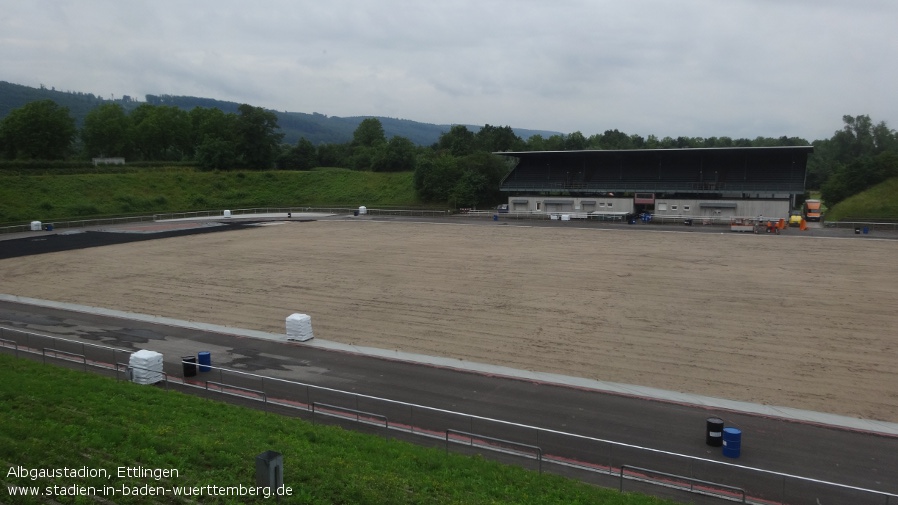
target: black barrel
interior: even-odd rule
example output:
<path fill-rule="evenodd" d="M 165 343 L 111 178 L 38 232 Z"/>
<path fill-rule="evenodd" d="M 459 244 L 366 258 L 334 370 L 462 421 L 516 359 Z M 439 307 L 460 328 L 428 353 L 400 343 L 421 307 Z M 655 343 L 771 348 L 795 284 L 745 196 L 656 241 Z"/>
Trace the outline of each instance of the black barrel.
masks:
<path fill-rule="evenodd" d="M 197 357 L 195 356 L 186 356 L 182 357 L 183 371 L 183 377 L 192 377 L 196 376 L 197 372 L 197 365 L 196 367 Z"/>
<path fill-rule="evenodd" d="M 707 418 L 706 425 L 706 445 L 714 447 L 718 447 L 722 446 L 722 434 L 724 427 L 724 421 L 718 418 Z"/>

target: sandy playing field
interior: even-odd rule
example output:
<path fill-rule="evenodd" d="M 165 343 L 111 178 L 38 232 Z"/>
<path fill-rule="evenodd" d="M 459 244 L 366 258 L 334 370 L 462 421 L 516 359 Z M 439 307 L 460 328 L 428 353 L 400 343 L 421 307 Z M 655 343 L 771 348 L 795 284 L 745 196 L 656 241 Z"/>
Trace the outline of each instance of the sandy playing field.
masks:
<path fill-rule="evenodd" d="M 287 316 L 294 312 L 310 313 L 316 338 L 659 388 L 739 400 L 898 422 L 898 241 L 827 239 L 793 236 L 606 229 L 410 223 L 347 220 L 298 223 L 49 254 L 0 261 L 3 293 L 281 333 Z"/>

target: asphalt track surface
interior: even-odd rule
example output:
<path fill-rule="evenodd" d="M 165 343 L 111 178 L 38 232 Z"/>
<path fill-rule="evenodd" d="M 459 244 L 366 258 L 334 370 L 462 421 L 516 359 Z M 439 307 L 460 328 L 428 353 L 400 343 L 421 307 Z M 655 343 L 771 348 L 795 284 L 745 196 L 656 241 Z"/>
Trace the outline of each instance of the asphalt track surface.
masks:
<path fill-rule="evenodd" d="M 898 494 L 898 436 L 693 405 L 521 379 L 503 374 L 469 371 L 310 346 L 300 343 L 287 343 L 130 318 L 7 301 L 0 301 L 0 326 L 75 339 L 125 349 L 151 349 L 165 354 L 167 373 L 180 377 L 182 370 L 179 357 L 210 349 L 214 365 L 377 397 L 635 445 L 700 458 L 689 463 L 657 453 L 588 443 L 543 432 L 540 444 L 543 450 L 576 461 L 607 461 L 614 467 L 625 464 L 747 488 L 753 497 L 777 503 L 784 498 L 789 503 L 898 503 L 898 498 L 878 496 L 704 462 L 710 460 Z M 198 233 L 224 232 L 254 224 L 250 220 L 160 233 L 116 233 L 100 231 L 36 232 L 0 240 L 0 258 L 5 258 Z M 723 458 L 720 449 L 705 445 L 705 420 L 714 416 L 743 431 L 741 458 Z M 467 421 L 457 428 L 493 438 L 531 440 L 533 433 L 486 422 Z M 270 396 L 301 397 L 295 386 L 269 384 L 264 388 Z M 321 396 L 315 402 L 340 404 L 346 398 Z M 430 421 L 420 414 L 413 424 L 426 430 Z M 658 487 L 642 488 L 627 484 L 626 489 L 657 493 Z M 388 414 L 391 420 L 401 418 L 404 408 Z M 685 499 L 705 504 L 702 497 L 686 494 Z M 110 363 L 111 356 L 99 355 L 88 358 Z M 359 410 L 373 411 L 376 405 L 361 405 Z M 601 484 L 615 486 L 617 482 L 597 480 Z M 227 383 L 240 385 L 233 376 Z M 250 380 L 244 387 L 258 387 Z M 610 453 L 597 458 L 597 451 Z"/>

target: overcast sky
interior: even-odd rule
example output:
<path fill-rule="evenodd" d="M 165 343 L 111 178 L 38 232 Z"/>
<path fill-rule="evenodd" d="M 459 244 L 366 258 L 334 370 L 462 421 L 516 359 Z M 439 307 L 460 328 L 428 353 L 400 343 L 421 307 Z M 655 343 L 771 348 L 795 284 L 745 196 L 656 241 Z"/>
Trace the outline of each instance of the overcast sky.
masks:
<path fill-rule="evenodd" d="M 808 140 L 828 138 L 842 126 L 841 116 L 867 114 L 898 129 L 898 0 L 600 0 L 354 1 L 348 0 L 284 1 L 52 0 L 0 0 L 0 80 L 37 87 L 41 84 L 64 91 L 81 91 L 106 97 L 128 95 L 143 100 L 146 93 L 199 96 L 282 110 L 341 116 L 378 115 L 430 123 L 508 126 L 589 135 L 616 128 L 629 134 L 667 136 L 802 137 Z"/>

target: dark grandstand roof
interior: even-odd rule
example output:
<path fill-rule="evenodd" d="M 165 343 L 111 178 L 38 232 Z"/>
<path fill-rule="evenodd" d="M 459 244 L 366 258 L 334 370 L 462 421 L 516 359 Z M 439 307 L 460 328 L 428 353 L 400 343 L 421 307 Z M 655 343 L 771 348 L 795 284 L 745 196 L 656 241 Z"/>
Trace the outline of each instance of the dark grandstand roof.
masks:
<path fill-rule="evenodd" d="M 763 192 L 797 194 L 804 193 L 807 158 L 814 148 L 810 146 L 784 146 L 778 147 L 703 148 L 679 149 L 498 152 L 493 154 L 518 158 L 518 163 L 502 182 L 500 189 L 506 192 L 562 192 L 573 193 L 620 192 L 688 193 L 734 194 Z"/>

